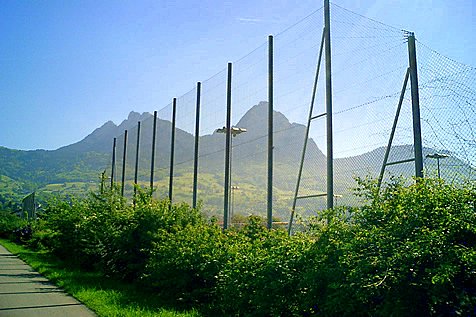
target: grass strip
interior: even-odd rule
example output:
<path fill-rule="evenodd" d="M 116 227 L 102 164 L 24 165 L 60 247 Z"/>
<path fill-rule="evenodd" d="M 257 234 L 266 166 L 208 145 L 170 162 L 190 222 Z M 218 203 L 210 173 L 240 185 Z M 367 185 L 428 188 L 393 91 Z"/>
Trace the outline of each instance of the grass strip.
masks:
<path fill-rule="evenodd" d="M 184 317 L 195 317 L 201 315 L 195 311 L 185 311 L 181 312 L 161 300 L 158 295 L 142 290 L 136 285 L 105 277 L 97 272 L 85 272 L 73 267 L 62 261 L 47 251 L 34 251 L 5 239 L 0 239 L 0 243 L 9 251 L 20 258 L 27 263 L 34 269 L 87 306 L 99 316 L 137 316 Z"/>

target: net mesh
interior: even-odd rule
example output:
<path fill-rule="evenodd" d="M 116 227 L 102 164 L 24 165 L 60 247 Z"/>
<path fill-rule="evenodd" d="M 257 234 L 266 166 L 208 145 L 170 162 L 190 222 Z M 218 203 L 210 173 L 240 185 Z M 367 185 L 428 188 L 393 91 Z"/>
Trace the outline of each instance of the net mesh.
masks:
<path fill-rule="evenodd" d="M 403 98 L 388 163 L 414 159 L 412 105 L 409 80 L 404 90 L 404 80 L 409 65 L 408 32 L 383 24 L 333 4 L 331 8 L 334 182 L 334 205 L 357 205 L 363 203 L 353 193 L 356 177 L 379 177 L 401 94 Z M 274 37 L 274 111 L 273 212 L 277 220 L 287 221 L 292 208 L 309 117 L 318 117 L 310 123 L 296 208 L 298 218 L 326 208 L 326 141 L 325 54 L 317 70 L 323 30 L 323 8 L 320 8 Z M 425 176 L 439 177 L 452 182 L 475 181 L 476 153 L 475 138 L 476 112 L 474 107 L 476 74 L 475 68 L 450 60 L 417 40 L 419 84 Z M 232 125 L 241 132 L 232 137 L 231 156 L 230 208 L 233 222 L 241 222 L 240 217 L 252 214 L 265 216 L 267 203 L 268 113 L 268 42 L 261 45 L 233 64 L 232 83 Z M 222 128 L 226 126 L 227 82 L 227 68 L 202 83 L 199 135 L 198 188 L 197 196 L 205 215 L 223 220 L 225 161 L 225 135 Z M 198 92 L 195 88 L 177 99 L 176 131 L 173 182 L 174 202 L 192 203 L 196 103 Z M 130 119 L 118 128 L 116 159 L 116 181 L 121 179 L 124 129 L 129 129 L 126 171 L 126 196 L 131 196 L 137 128 L 132 121 L 141 121 L 139 184 L 147 186 L 150 175 L 153 117 L 147 113 Z M 172 103 L 158 111 L 157 137 L 154 175 L 155 197 L 168 198 L 169 187 Z M 403 176 L 410 180 L 415 173 L 415 164 L 411 162 L 386 166 L 383 182 L 394 176 Z M 318 77 L 313 112 L 309 113 L 317 71 Z"/>

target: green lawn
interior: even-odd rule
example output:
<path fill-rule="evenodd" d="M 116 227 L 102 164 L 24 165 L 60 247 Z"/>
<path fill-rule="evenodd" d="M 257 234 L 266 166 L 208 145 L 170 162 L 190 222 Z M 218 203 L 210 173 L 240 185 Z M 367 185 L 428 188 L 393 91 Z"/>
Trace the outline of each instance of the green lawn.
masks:
<path fill-rule="evenodd" d="M 74 268 L 50 254 L 44 251 L 34 251 L 4 239 L 0 239 L 0 244 L 29 264 L 34 269 L 49 279 L 54 283 L 82 302 L 100 316 L 143 316 L 184 317 L 201 316 L 197 311 L 186 311 L 180 312 L 169 305 L 155 294 L 141 290 L 138 286 L 118 281 L 110 278 L 106 278 L 99 273 L 91 272 L 85 272 Z"/>

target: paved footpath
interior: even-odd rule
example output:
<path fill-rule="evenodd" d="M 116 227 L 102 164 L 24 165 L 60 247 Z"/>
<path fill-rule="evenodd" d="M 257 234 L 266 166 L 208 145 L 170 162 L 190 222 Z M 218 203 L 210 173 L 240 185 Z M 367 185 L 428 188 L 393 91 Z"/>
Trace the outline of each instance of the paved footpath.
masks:
<path fill-rule="evenodd" d="M 96 316 L 93 312 L 69 295 L 54 285 L 45 278 L 0 245 L 0 317 L 39 317 L 43 316 L 54 317 L 89 317 Z"/>

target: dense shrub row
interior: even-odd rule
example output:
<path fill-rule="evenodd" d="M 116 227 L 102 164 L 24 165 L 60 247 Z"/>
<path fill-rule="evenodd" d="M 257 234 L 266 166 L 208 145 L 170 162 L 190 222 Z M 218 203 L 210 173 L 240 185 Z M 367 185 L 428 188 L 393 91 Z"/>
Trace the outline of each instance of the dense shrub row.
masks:
<path fill-rule="evenodd" d="M 244 228 L 222 231 L 215 223 L 207 221 L 200 212 L 185 205 L 171 205 L 166 201 L 157 201 L 139 191 L 135 207 L 126 204 L 122 198 L 111 192 L 71 202 L 59 201 L 50 204 L 42 218 L 33 225 L 33 237 L 29 242 L 32 246 L 49 249 L 60 257 L 77 262 L 82 268 L 100 270 L 106 275 L 137 282 L 172 300 L 201 309 L 205 315 L 248 316 L 352 316 L 359 315 L 392 316 L 457 316 L 476 315 L 476 191 L 473 183 L 459 188 L 436 180 L 424 179 L 409 187 L 395 181 L 379 192 L 373 182 L 361 181 L 359 193 L 368 203 L 359 209 L 340 209 L 326 212 L 308 222 L 305 232 L 288 237 L 284 231 L 264 229 L 260 218 L 250 217 Z"/>

